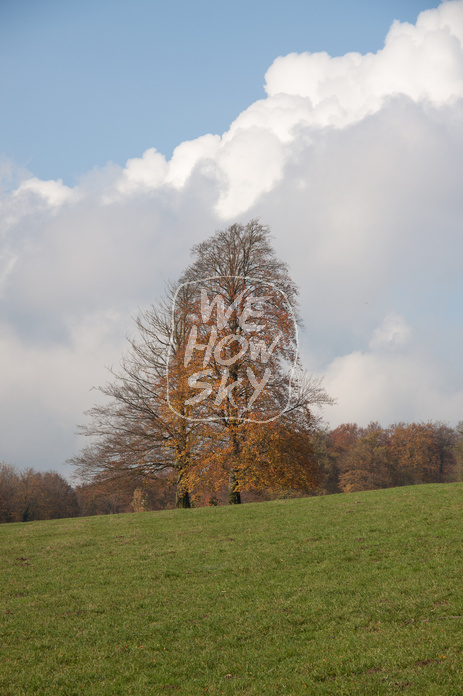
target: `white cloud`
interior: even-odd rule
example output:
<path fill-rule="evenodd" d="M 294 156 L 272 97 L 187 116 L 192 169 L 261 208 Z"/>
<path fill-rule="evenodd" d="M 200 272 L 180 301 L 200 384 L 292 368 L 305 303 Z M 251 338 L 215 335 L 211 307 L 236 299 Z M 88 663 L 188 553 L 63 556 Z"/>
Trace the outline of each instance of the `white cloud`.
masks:
<path fill-rule="evenodd" d="M 0 252 L 0 299 L 4 294 L 4 293 L 8 277 L 12 272 L 15 264 L 19 256 L 14 255 L 11 251 L 6 248 Z"/>
<path fill-rule="evenodd" d="M 308 99 L 312 108 L 307 114 L 311 125 L 323 127 L 331 125 L 341 127 L 359 120 L 381 108 L 386 98 L 393 95 L 405 94 L 416 100 L 425 98 L 437 105 L 461 96 L 463 88 L 463 59 L 462 55 L 463 27 L 461 2 L 442 4 L 438 9 L 422 12 L 416 25 L 395 21 L 386 37 L 384 48 L 375 54 L 349 53 L 343 56 L 331 58 L 327 53 L 313 53 L 293 54 L 277 58 L 266 74 L 266 91 L 270 98 L 282 94 Z"/>
<path fill-rule="evenodd" d="M 164 156 L 157 152 L 155 148 L 150 148 L 145 152 L 141 158 L 134 158 L 127 161 L 126 166 L 120 178 L 116 184 L 116 188 L 120 193 L 129 194 L 141 189 L 145 189 L 156 188 L 165 182 L 168 166 Z"/>
<path fill-rule="evenodd" d="M 175 148 L 172 158 L 169 163 L 169 168 L 166 178 L 166 182 L 177 188 L 182 188 L 186 183 L 195 167 L 201 162 L 205 164 L 213 162 L 217 154 L 220 144 L 220 136 L 208 134 L 194 140 L 184 142 Z"/>
<path fill-rule="evenodd" d="M 329 366 L 326 372 L 325 387 L 337 395 L 337 404 L 329 410 L 329 419 L 332 426 L 347 422 L 356 422 L 363 427 L 372 421 L 378 421 L 384 426 L 401 421 L 415 421 L 442 420 L 454 424 L 460 419 L 463 412 L 463 382 L 461 378 L 456 382 L 452 373 L 442 363 L 437 363 L 428 355 L 422 355 L 420 348 L 415 347 L 415 351 L 385 352 L 380 350 L 358 351 L 336 358 Z"/>
<path fill-rule="evenodd" d="M 415 101 L 426 100 L 438 107 L 463 96 L 462 2 L 446 2 L 438 8 L 422 13 L 416 25 L 395 21 L 386 38 L 384 48 L 375 54 L 349 53 L 340 57 L 331 57 L 326 53 L 294 53 L 276 59 L 267 72 L 265 87 L 268 97 L 253 104 L 238 117 L 223 136 L 206 135 L 178 146 L 169 164 L 154 148 L 146 151 L 142 158 L 130 159 L 115 188 L 122 193 L 132 193 L 143 188 L 156 189 L 163 186 L 184 187 L 196 166 L 214 163 L 213 171 L 221 189 L 214 209 L 223 220 L 243 213 L 282 178 L 288 158 L 288 145 L 299 139 L 301 129 L 345 128 L 380 110 L 388 99 L 398 95 L 405 95 Z"/>
<path fill-rule="evenodd" d="M 76 434 L 77 424 L 86 421 L 82 412 L 103 399 L 98 391 L 90 391 L 92 387 L 104 384 L 110 376 L 106 368 L 119 363 L 121 354 L 121 335 L 127 327 L 127 316 L 114 310 L 108 310 L 87 315 L 81 322 L 69 322 L 69 341 L 46 343 L 25 342 L 6 326 L 0 327 L 0 375 L 2 416 L 0 422 L 1 460 L 24 466 L 28 465 L 46 469 L 62 464 L 66 458 L 70 457 L 83 442 Z"/>
<path fill-rule="evenodd" d="M 385 318 L 381 325 L 375 331 L 369 345 L 370 349 L 386 349 L 391 350 L 405 345 L 409 340 L 411 335 L 411 331 L 404 318 L 394 312 L 390 312 Z"/>
<path fill-rule="evenodd" d="M 33 197 L 37 200 L 41 201 L 45 205 L 51 208 L 60 205 L 76 196 L 77 192 L 68 187 L 63 184 L 62 180 L 53 180 L 43 181 L 35 177 L 24 180 L 13 195 L 16 199 L 20 199 L 23 204 L 27 198 Z"/>
<path fill-rule="evenodd" d="M 179 145 L 169 161 L 153 147 L 121 168 L 112 166 L 91 172 L 72 190 L 57 181 L 43 182 L 30 176 L 0 202 L 2 249 L 0 260 L 2 380 L 0 398 L 3 449 L 0 457 L 31 465 L 46 461 L 55 466 L 73 453 L 75 423 L 96 398 L 89 388 L 106 380 L 104 365 L 116 361 L 123 347 L 125 330 L 131 330 L 130 315 L 159 297 L 165 280 L 177 277 L 187 263 L 190 247 L 231 222 L 258 217 L 273 228 L 278 255 L 289 262 L 293 276 L 301 287 L 301 310 L 307 329 L 301 341 L 309 369 L 327 374 L 327 387 L 340 403 L 325 413 L 333 422 L 435 418 L 462 419 L 463 392 L 461 307 L 463 303 L 463 255 L 461 182 L 463 177 L 463 2 L 459 0 L 422 13 L 415 25 L 394 23 L 379 53 L 332 58 L 326 54 L 292 54 L 276 59 L 266 74 L 267 97 L 244 110 L 223 135 L 208 135 Z M 24 437 L 24 420 L 30 436 Z"/>

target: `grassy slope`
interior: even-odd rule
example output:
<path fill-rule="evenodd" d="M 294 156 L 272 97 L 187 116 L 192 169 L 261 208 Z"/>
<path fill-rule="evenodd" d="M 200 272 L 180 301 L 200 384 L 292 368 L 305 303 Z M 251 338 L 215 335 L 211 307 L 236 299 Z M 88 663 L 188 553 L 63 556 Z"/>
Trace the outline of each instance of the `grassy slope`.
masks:
<path fill-rule="evenodd" d="M 463 652 L 462 535 L 463 484 L 421 486 L 371 492 L 240 506 L 132 514 L 0 526 L 0 695 L 7 696 L 39 694 L 70 695 L 225 694 L 275 695 L 280 694 L 435 694 L 462 695 Z"/>

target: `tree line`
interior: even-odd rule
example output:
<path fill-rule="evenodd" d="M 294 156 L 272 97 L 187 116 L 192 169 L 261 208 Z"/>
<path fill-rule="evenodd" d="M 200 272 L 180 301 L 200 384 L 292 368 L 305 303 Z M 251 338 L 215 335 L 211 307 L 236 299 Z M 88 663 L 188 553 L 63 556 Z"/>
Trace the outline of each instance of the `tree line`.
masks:
<path fill-rule="evenodd" d="M 299 488 L 276 485 L 265 487 L 248 488 L 242 495 L 242 502 L 255 502 L 312 495 L 325 495 L 428 483 L 463 482 L 463 420 L 454 429 L 441 422 L 398 423 L 385 428 L 374 422 L 363 428 L 354 423 L 343 424 L 333 429 L 319 427 L 312 435 L 313 461 L 317 483 L 308 494 Z M 6 464 L 0 464 L 0 522 L 16 522 L 70 517 L 159 510 L 175 508 L 176 502 L 176 471 L 163 470 L 162 475 L 142 474 L 119 479 L 102 478 L 72 486 L 57 472 L 38 472 L 31 468 L 21 471 Z M 228 487 L 225 482 L 213 491 L 198 487 L 191 496 L 190 505 L 196 507 L 227 504 Z"/>
<path fill-rule="evenodd" d="M 10 465 L 0 462 L 0 522 L 22 522 L 58 518 L 73 517 L 79 515 L 81 511 L 77 494 L 73 488 L 61 475 L 54 471 L 40 472 L 30 468 L 20 471 Z"/>
<path fill-rule="evenodd" d="M 325 493 L 351 492 L 418 484 L 463 481 L 463 420 L 453 429 L 443 422 L 397 423 L 385 428 L 375 421 L 363 428 L 354 423 L 343 424 L 332 430 L 320 429 L 314 436 L 315 456 L 320 470 L 321 480 L 320 492 Z"/>

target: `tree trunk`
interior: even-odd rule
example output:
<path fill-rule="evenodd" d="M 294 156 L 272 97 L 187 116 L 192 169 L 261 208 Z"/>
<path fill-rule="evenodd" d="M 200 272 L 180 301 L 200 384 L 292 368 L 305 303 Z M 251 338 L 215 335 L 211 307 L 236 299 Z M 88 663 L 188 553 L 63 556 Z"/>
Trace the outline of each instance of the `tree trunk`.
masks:
<path fill-rule="evenodd" d="M 175 508 L 191 508 L 189 492 L 183 490 L 181 491 L 177 488 L 175 504 Z"/>
<path fill-rule="evenodd" d="M 240 492 L 238 488 L 238 483 L 235 470 L 232 464 L 229 474 L 227 502 L 227 504 L 241 504 L 241 499 Z M 236 427 L 232 427 L 231 436 L 232 437 L 233 457 L 232 462 L 238 463 L 241 450 L 241 444 Z M 236 379 L 238 377 L 232 374 L 232 378 Z"/>
<path fill-rule="evenodd" d="M 228 490 L 227 503 L 232 505 L 233 504 L 241 504 L 241 499 L 240 492 L 237 488 L 237 481 L 235 471 L 231 468 L 229 475 Z"/>
<path fill-rule="evenodd" d="M 191 508 L 189 493 L 185 486 L 183 482 L 183 471 L 179 470 L 177 479 L 177 483 L 175 503 L 175 508 Z"/>

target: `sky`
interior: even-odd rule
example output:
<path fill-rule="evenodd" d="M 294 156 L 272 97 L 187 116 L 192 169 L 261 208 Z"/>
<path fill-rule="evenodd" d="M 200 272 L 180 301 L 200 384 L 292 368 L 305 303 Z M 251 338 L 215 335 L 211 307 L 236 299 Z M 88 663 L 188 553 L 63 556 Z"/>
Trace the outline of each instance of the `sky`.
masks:
<path fill-rule="evenodd" d="M 302 362 L 309 372 L 324 377 L 325 388 L 338 402 L 323 411 L 327 424 L 437 420 L 454 425 L 463 418 L 463 214 L 463 2 L 314 2 L 298 0 L 248 3 L 115 1 L 64 3 L 53 0 L 1 0 L 0 19 L 0 462 L 72 473 L 67 461 L 85 444 L 75 430 L 87 410 L 102 397 L 93 388 L 110 379 L 106 367 L 117 366 L 134 327 L 132 317 L 161 296 L 165 281 L 176 279 L 188 263 L 191 246 L 230 224 L 257 218 L 272 228 L 275 249 L 300 288 L 300 311 L 306 327 L 300 338 Z"/>

